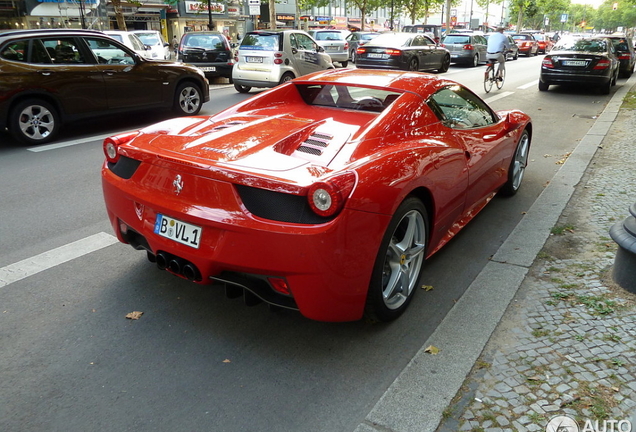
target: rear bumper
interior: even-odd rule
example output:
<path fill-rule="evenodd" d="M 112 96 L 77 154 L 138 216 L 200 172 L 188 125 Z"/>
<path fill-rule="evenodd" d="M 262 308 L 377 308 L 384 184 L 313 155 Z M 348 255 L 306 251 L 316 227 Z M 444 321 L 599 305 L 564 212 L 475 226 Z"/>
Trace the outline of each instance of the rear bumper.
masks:
<path fill-rule="evenodd" d="M 554 71 L 547 72 L 542 68 L 540 76 L 541 81 L 548 84 L 561 84 L 576 83 L 598 85 L 606 85 L 611 80 L 611 76 L 609 73 L 605 74 L 575 73 L 570 72 Z"/>

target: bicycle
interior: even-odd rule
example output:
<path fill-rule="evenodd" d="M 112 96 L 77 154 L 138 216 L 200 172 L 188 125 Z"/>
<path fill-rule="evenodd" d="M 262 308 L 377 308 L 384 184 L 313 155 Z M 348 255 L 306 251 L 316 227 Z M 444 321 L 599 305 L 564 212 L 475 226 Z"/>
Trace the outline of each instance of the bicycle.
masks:
<path fill-rule="evenodd" d="M 499 64 L 497 60 L 493 59 L 487 59 L 487 66 L 486 70 L 484 74 L 484 89 L 488 94 L 491 90 L 494 83 L 498 89 L 502 89 L 505 79 L 505 69 L 501 71 L 501 64 Z M 495 69 L 495 63 L 497 63 L 497 67 Z"/>

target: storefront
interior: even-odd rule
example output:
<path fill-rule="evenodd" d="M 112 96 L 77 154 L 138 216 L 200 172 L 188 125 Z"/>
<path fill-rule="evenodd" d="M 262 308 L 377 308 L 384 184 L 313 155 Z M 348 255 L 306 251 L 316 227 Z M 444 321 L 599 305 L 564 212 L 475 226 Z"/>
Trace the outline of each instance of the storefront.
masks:
<path fill-rule="evenodd" d="M 245 20 L 246 16 L 242 15 L 243 7 L 239 2 L 235 1 L 227 2 L 229 4 L 210 2 L 208 10 L 208 2 L 183 1 L 178 4 L 178 15 L 170 14 L 169 13 L 171 36 L 176 36 L 178 40 L 184 33 L 194 31 L 204 31 L 208 30 L 210 18 L 212 22 L 212 30 L 222 32 L 233 42 L 237 41 L 238 36 L 242 36 L 245 32 Z"/>

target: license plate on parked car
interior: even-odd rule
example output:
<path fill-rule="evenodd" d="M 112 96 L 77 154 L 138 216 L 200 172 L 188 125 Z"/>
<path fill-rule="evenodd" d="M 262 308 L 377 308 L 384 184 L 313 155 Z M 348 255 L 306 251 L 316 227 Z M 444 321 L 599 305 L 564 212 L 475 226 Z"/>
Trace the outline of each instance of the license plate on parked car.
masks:
<path fill-rule="evenodd" d="M 382 58 L 383 54 L 379 53 L 369 53 L 368 56 L 370 58 Z"/>
<path fill-rule="evenodd" d="M 340 49 L 336 46 L 327 46 L 326 49 L 326 51 L 337 51 Z"/>
<path fill-rule="evenodd" d="M 200 69 L 205 72 L 215 72 L 216 70 L 216 68 L 214 67 L 201 67 Z"/>
<path fill-rule="evenodd" d="M 154 232 L 159 235 L 188 246 L 195 248 L 199 248 L 202 231 L 201 227 L 180 221 L 161 214 L 157 214 L 154 228 Z"/>
<path fill-rule="evenodd" d="M 245 59 L 247 63 L 263 63 L 263 58 L 261 57 L 254 57 L 246 56 Z"/>
<path fill-rule="evenodd" d="M 586 61 L 578 60 L 566 60 L 561 63 L 565 66 L 586 66 Z"/>

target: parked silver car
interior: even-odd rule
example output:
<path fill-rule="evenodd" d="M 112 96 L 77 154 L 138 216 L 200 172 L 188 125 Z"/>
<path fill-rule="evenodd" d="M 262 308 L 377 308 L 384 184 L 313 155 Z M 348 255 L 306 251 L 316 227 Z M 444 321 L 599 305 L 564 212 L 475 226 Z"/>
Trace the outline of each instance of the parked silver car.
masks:
<path fill-rule="evenodd" d="M 474 67 L 487 61 L 487 41 L 484 35 L 468 33 L 452 33 L 443 37 L 441 42 L 442 46 L 448 49 L 451 55 L 451 61 L 457 64 L 462 64 Z"/>
<path fill-rule="evenodd" d="M 324 30 L 309 30 L 308 32 L 325 51 L 331 58 L 332 62 L 336 62 L 340 63 L 342 67 L 346 67 L 348 65 L 349 53 L 348 49 L 349 45 L 345 38 L 345 34 L 338 30 L 326 29 Z"/>
<path fill-rule="evenodd" d="M 237 60 L 232 72 L 232 78 L 237 92 L 248 93 L 252 87 L 261 88 L 271 88 L 297 77 L 321 70 L 334 69 L 330 56 L 325 51 L 315 40 L 305 32 L 297 30 L 269 30 L 248 32 L 242 40 L 236 55 Z"/>

